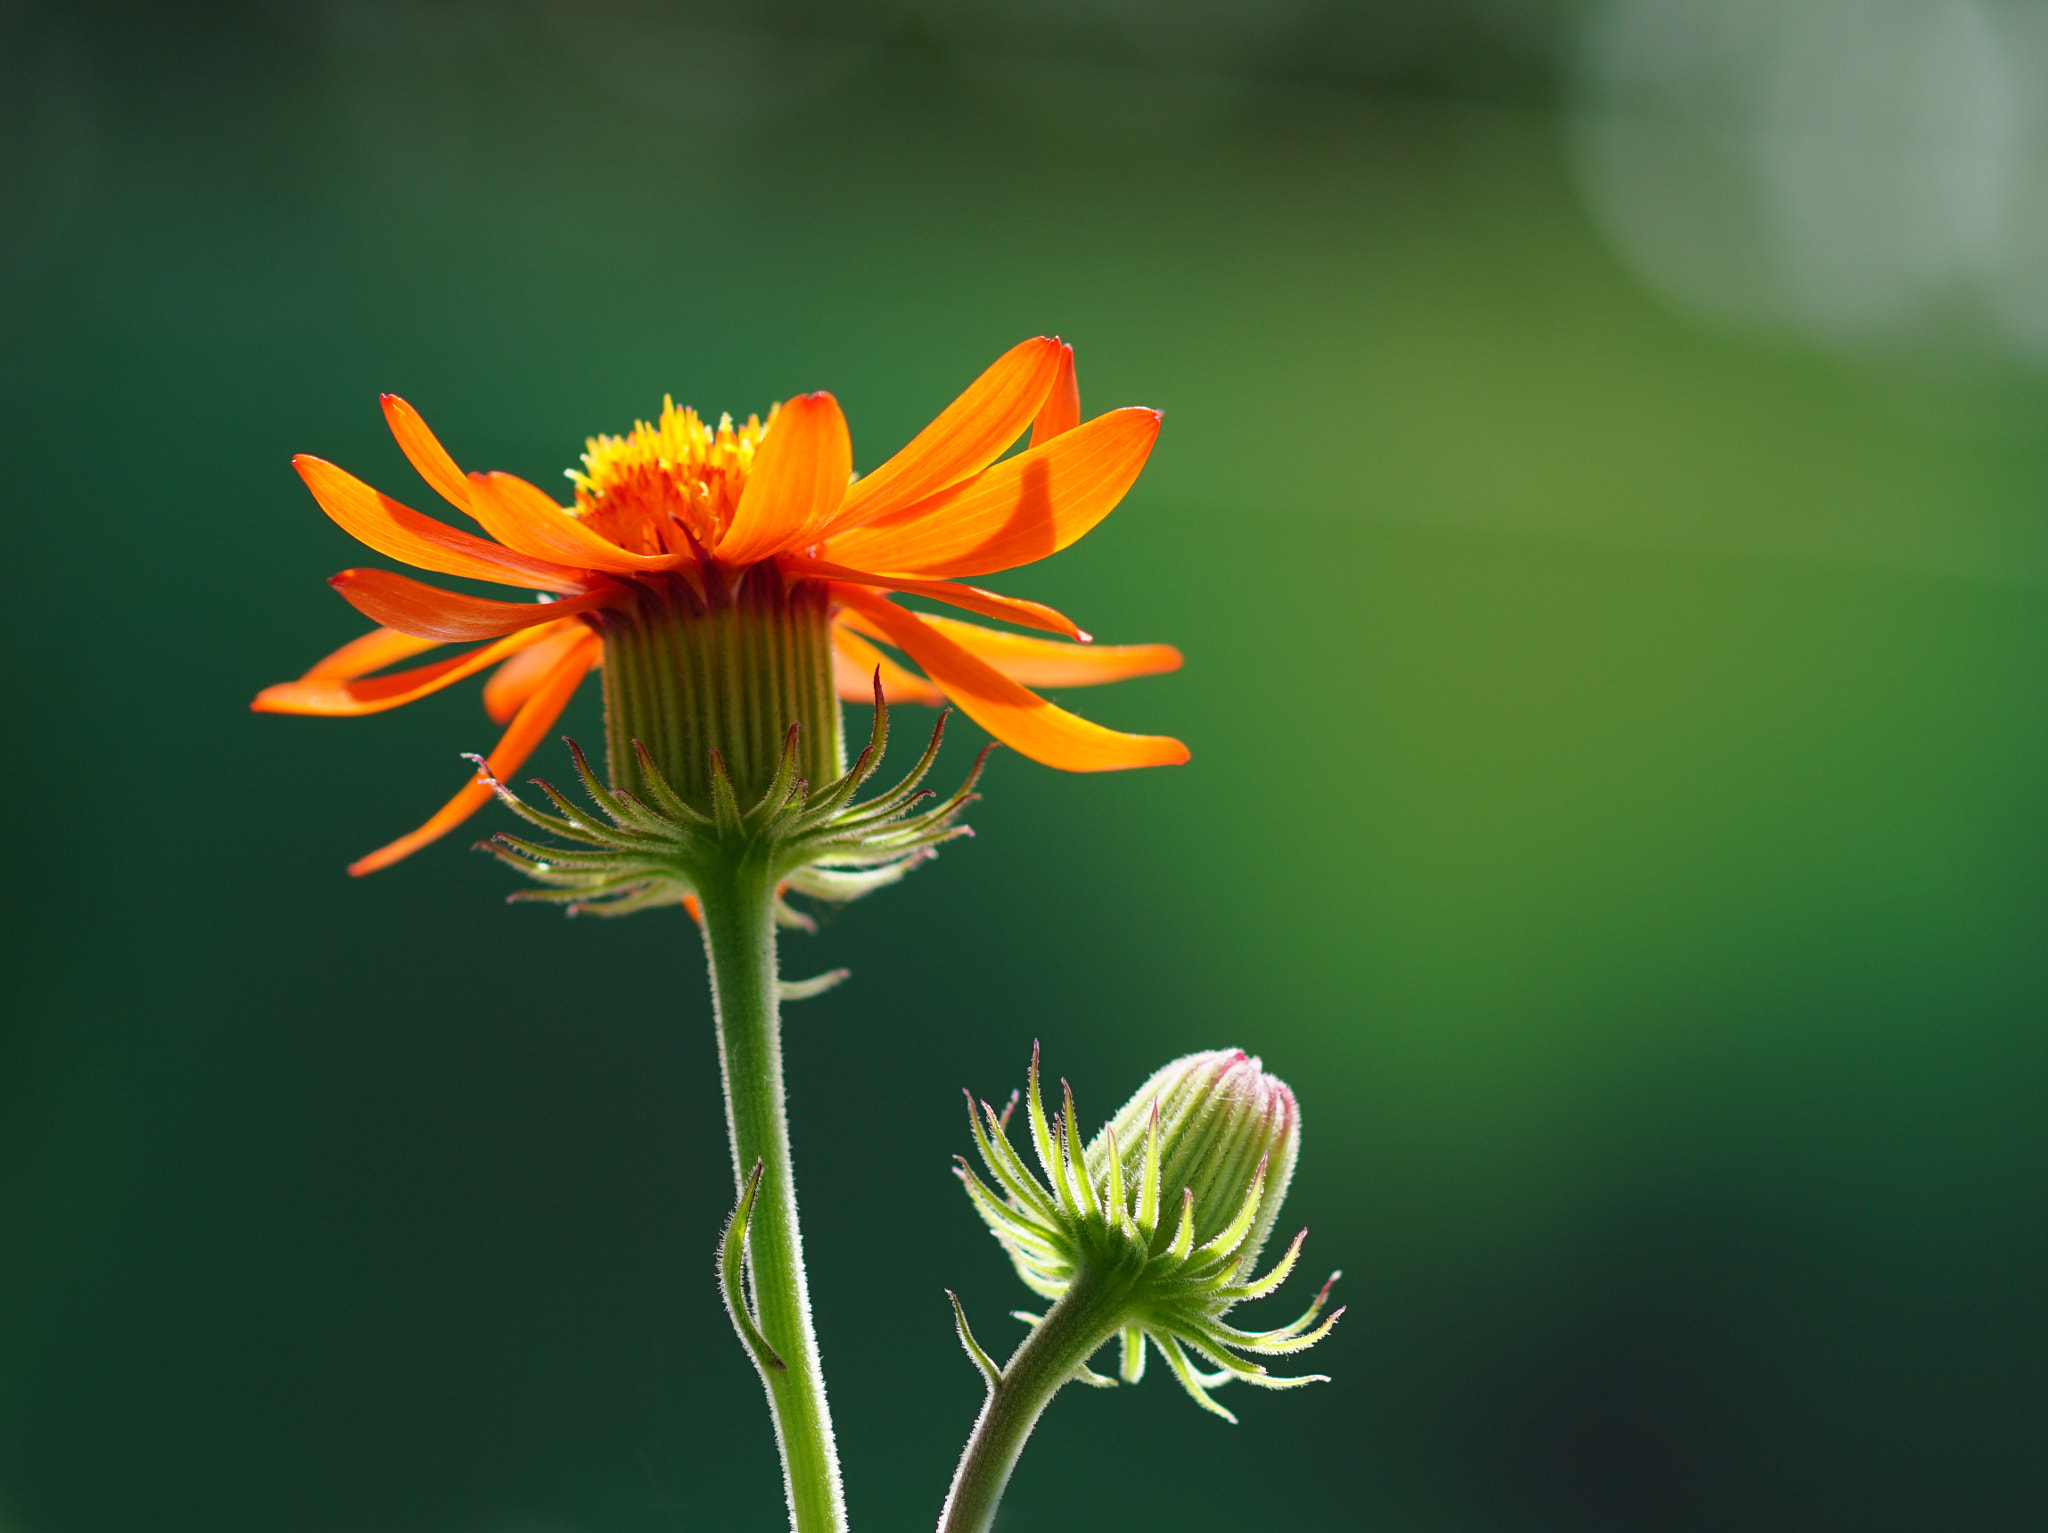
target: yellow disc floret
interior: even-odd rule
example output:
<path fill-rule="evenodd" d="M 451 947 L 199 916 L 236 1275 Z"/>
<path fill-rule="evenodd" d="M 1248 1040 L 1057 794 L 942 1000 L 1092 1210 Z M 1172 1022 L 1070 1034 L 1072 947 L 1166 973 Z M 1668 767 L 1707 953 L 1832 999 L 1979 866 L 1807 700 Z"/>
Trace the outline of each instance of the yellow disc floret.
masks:
<path fill-rule="evenodd" d="M 693 537 L 701 547 L 712 547 L 734 516 L 759 444 L 775 420 L 779 405 L 769 410 L 766 420 L 752 415 L 738 428 L 725 414 L 714 431 L 690 408 L 678 408 L 667 396 L 657 425 L 637 421 L 630 434 L 620 437 L 601 435 L 587 440 L 582 471 L 567 472 L 575 487 L 575 514 L 600 535 L 632 553 L 684 552 Z"/>

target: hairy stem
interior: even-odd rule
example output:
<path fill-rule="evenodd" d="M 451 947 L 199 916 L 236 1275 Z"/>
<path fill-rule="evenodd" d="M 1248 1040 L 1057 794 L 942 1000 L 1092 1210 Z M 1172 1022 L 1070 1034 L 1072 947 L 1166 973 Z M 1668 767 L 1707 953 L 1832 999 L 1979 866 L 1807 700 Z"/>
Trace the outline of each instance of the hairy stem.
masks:
<path fill-rule="evenodd" d="M 794 1533 L 844 1533 L 847 1524 L 839 1466 L 811 1318 L 792 1172 L 781 1057 L 772 878 L 752 858 L 743 856 L 700 885 L 737 1197 L 758 1159 L 765 1169 L 748 1233 L 753 1300 L 759 1327 L 786 1367 L 761 1369 L 784 1468 L 786 1493 Z"/>
<path fill-rule="evenodd" d="M 1052 1396 L 1075 1376 L 1076 1370 L 1115 1333 L 1123 1312 L 1124 1292 L 1113 1282 L 1091 1281 L 1084 1275 L 1058 1300 L 1003 1367 L 1001 1379 L 989 1391 L 957 1469 L 938 1523 L 939 1533 L 986 1533 L 1026 1442 Z"/>

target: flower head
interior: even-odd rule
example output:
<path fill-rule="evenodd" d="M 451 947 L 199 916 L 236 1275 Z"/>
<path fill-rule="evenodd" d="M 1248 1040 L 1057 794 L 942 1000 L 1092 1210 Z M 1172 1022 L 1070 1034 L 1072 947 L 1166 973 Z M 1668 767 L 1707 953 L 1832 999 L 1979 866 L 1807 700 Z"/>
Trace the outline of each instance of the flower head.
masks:
<path fill-rule="evenodd" d="M 1240 1049 L 1186 1055 L 1157 1072 L 1083 1150 L 1072 1090 L 1063 1082 L 1060 1108 L 1045 1112 L 1035 1045 L 1025 1098 L 1029 1134 L 1045 1179 L 1035 1176 L 1006 1140 L 1009 1115 L 969 1097 L 970 1122 L 993 1189 L 960 1160 L 957 1174 L 1028 1288 L 1058 1305 L 1086 1287 L 1100 1340 L 1122 1334 L 1122 1378 L 1135 1384 L 1143 1374 L 1148 1339 L 1202 1408 L 1235 1420 L 1208 1392 L 1234 1379 L 1273 1389 L 1321 1381 L 1322 1375 L 1276 1378 L 1247 1357 L 1292 1354 L 1314 1345 L 1336 1324 L 1341 1308 L 1317 1324 L 1335 1274 L 1296 1322 L 1260 1333 L 1233 1328 L 1222 1317 L 1236 1304 L 1275 1293 L 1293 1271 L 1307 1233 L 1301 1230 L 1266 1276 L 1252 1276 L 1294 1168 L 1300 1116 L 1291 1090 Z M 1081 1369 L 1086 1382 L 1110 1383 Z"/>
<path fill-rule="evenodd" d="M 673 406 L 624 436 L 590 439 L 570 507 L 508 473 L 464 473 L 408 403 L 385 395 L 384 414 L 401 448 L 427 484 L 480 528 L 483 537 L 419 514 L 325 461 L 302 454 L 293 463 L 326 513 L 371 549 L 416 568 L 537 591 L 539 602 L 502 601 L 446 591 L 382 569 L 346 569 L 330 583 L 379 627 L 254 701 L 259 711 L 352 716 L 397 707 L 490 669 L 484 707 L 507 731 L 472 780 L 422 827 L 351 865 L 356 874 L 387 866 L 462 823 L 526 760 L 592 669 L 619 666 L 618 644 L 647 644 L 649 611 L 721 611 L 762 603 L 829 622 L 827 693 L 868 702 L 877 674 L 890 701 L 954 702 L 995 737 L 1037 761 L 1074 771 L 1180 763 L 1188 752 L 1176 739 L 1114 732 L 1068 713 L 1028 689 L 1092 684 L 1175 669 L 1181 657 L 1170 645 L 1094 646 L 1070 619 L 1048 607 L 963 582 L 1039 560 L 1075 542 L 1115 507 L 1142 468 L 1160 425 L 1156 411 L 1122 408 L 1083 422 L 1070 347 L 1043 336 L 1011 348 L 904 448 L 867 476 L 855 478 L 847 422 L 831 393 L 804 394 L 737 428 Z M 905 609 L 892 596 L 915 596 L 1064 638 L 1040 638 Z M 766 720 L 755 791 L 775 773 L 787 717 Z M 809 780 L 832 777 L 836 718 L 817 744 Z M 393 673 L 388 668 L 448 642 L 476 645 L 452 657 Z M 640 788 L 633 756 L 615 737 L 612 770 Z M 681 792 L 702 760 L 659 762 Z M 723 749 L 737 762 L 741 745 L 689 736 L 677 750 Z M 1029 429 L 1026 450 L 1002 456 Z M 876 647 L 897 650 L 919 673 Z"/>
<path fill-rule="evenodd" d="M 715 547 L 736 514 L 763 439 L 781 411 L 772 407 L 766 421 L 754 415 L 736 430 L 729 415 L 722 417 L 715 429 L 705 424 L 693 409 L 678 407 L 666 397 L 662 413 L 655 425 L 640 421 L 624 438 L 601 435 L 587 439 L 582 471 L 571 470 L 576 518 L 622 548 L 649 553 L 666 552 L 665 528 L 684 527 L 704 547 Z"/>

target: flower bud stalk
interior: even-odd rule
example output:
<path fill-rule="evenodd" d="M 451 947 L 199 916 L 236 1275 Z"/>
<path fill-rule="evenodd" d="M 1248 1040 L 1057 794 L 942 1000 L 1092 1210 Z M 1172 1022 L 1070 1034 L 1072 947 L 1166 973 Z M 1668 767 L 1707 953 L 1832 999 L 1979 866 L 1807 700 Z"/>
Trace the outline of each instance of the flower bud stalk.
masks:
<path fill-rule="evenodd" d="M 1116 1335 L 1125 1320 L 1135 1271 L 1123 1274 L 1090 1271 L 1077 1280 L 1033 1328 L 990 1387 L 962 1457 L 940 1517 L 939 1533 L 986 1533 L 1031 1432 L 1059 1389 L 1085 1372 L 1088 1359 Z"/>

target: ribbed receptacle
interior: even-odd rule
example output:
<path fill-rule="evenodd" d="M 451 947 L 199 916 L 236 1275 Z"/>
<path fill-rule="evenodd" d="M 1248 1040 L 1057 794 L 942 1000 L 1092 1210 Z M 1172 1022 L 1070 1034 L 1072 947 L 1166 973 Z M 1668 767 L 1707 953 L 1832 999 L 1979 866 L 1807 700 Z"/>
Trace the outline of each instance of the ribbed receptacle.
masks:
<path fill-rule="evenodd" d="M 799 724 L 799 776 L 818 786 L 845 771 L 841 710 L 834 684 L 827 591 L 818 581 L 787 580 L 772 560 L 749 569 L 727 588 L 712 582 L 709 597 L 678 577 L 663 590 L 638 581 L 639 599 L 631 609 L 605 611 L 597 620 L 604 639 L 603 685 L 610 776 L 615 789 L 646 797 L 632 741 L 641 740 L 672 787 L 695 807 L 711 812 L 711 751 L 721 754 L 743 809 L 761 796 L 773 778 L 790 724 Z"/>

